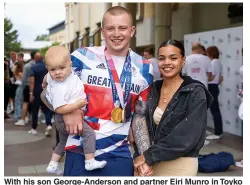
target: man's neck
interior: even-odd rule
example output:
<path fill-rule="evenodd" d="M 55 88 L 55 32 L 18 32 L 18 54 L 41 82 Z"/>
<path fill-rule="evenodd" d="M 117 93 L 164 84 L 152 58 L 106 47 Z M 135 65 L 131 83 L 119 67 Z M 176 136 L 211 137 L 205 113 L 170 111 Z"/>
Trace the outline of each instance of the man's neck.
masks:
<path fill-rule="evenodd" d="M 117 51 L 111 50 L 111 49 L 107 47 L 107 51 L 108 51 L 110 55 L 117 56 L 122 56 L 120 57 L 125 56 L 127 56 L 129 49 L 130 48 L 127 48 L 121 51 Z"/>

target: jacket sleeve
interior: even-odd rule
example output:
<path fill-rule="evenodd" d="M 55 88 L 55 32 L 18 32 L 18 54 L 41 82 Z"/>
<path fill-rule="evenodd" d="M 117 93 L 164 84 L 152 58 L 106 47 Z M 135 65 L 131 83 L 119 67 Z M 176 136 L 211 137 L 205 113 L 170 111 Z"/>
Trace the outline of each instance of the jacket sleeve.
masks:
<path fill-rule="evenodd" d="M 143 153 L 147 164 L 151 165 L 158 162 L 165 161 L 169 161 L 183 156 L 191 150 L 192 150 L 201 138 L 204 143 L 205 139 L 204 130 L 206 130 L 207 118 L 207 103 L 205 91 L 202 87 L 197 87 L 194 91 L 190 97 L 188 104 L 187 111 L 187 116 L 173 129 L 171 133 L 160 140 L 155 144 L 151 145 L 151 147 Z"/>

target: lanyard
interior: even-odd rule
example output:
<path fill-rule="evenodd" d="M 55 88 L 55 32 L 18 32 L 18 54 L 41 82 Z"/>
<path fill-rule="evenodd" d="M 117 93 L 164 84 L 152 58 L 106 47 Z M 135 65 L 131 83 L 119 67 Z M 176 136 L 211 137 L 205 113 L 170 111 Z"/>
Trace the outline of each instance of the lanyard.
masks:
<path fill-rule="evenodd" d="M 131 58 L 129 54 L 127 55 L 120 78 L 119 80 L 119 77 L 115 68 L 113 60 L 110 54 L 108 52 L 106 47 L 104 51 L 104 52 L 106 60 L 109 73 L 110 77 L 110 83 L 111 81 L 113 100 L 116 108 L 117 107 L 120 105 L 118 104 L 119 102 L 124 110 L 125 107 L 130 93 L 131 85 L 132 74 L 131 71 Z M 125 82 L 125 93 L 123 93 L 123 87 Z"/>

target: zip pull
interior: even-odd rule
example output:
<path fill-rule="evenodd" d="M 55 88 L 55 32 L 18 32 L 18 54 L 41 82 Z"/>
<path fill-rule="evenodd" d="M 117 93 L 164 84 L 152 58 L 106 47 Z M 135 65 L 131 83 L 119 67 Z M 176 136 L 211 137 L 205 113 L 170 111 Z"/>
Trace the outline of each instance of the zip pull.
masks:
<path fill-rule="evenodd" d="M 188 119 L 187 118 L 186 116 L 186 123 Z"/>

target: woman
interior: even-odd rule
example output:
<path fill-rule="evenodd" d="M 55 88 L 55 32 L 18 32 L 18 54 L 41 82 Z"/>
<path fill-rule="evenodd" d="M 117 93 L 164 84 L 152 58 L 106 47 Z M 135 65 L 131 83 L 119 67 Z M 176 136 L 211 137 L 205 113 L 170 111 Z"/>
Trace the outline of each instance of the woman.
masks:
<path fill-rule="evenodd" d="M 211 60 L 212 70 L 214 77 L 214 78 L 212 81 L 208 82 L 208 89 L 212 96 L 213 96 L 214 100 L 210 108 L 214 123 L 214 134 L 207 136 L 206 139 L 210 140 L 215 139 L 219 139 L 222 137 L 223 131 L 223 125 L 222 118 L 219 106 L 218 98 L 219 94 L 219 86 L 222 82 L 223 81 L 222 68 L 221 62 L 219 60 L 219 56 L 220 54 L 218 49 L 216 46 L 212 46 L 207 48 L 207 54 L 208 56 Z"/>
<path fill-rule="evenodd" d="M 152 167 L 154 176 L 196 176 L 198 169 L 198 163 L 197 156 L 205 141 L 207 113 L 207 109 L 210 105 L 212 101 L 212 97 L 201 82 L 193 80 L 193 79 L 187 76 L 185 77 L 181 75 L 181 70 L 185 63 L 185 54 L 183 45 L 179 42 L 175 40 L 169 40 L 162 43 L 158 50 L 158 66 L 163 79 L 153 83 L 150 94 L 148 103 L 149 105 L 149 119 L 148 128 L 152 145 L 141 155 L 135 159 L 134 165 L 141 174 L 140 168 L 146 163 L 147 165 Z"/>
<path fill-rule="evenodd" d="M 17 120 L 21 119 L 22 113 L 23 96 L 23 87 L 22 83 L 23 67 L 23 63 L 19 62 L 18 61 L 15 65 L 14 70 L 14 76 L 16 80 L 15 81 L 15 85 L 17 85 L 17 87 L 15 95 L 15 99 L 14 116 L 16 120 Z"/>

